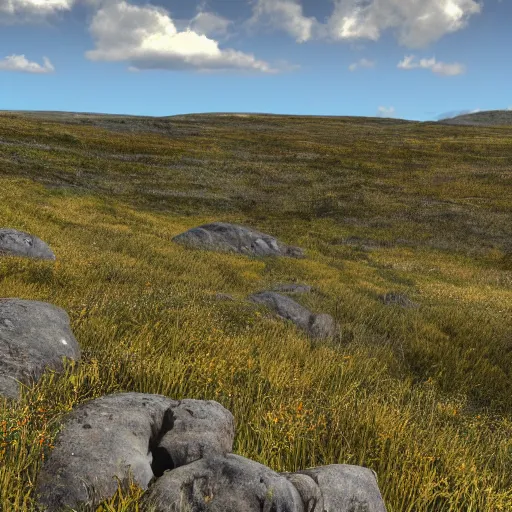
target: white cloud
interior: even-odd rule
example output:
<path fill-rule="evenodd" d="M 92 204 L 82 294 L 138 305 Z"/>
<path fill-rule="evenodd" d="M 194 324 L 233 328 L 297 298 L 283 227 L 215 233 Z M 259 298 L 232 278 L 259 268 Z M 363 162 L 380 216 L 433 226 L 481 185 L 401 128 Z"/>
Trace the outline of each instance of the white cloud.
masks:
<path fill-rule="evenodd" d="M 276 72 L 265 62 L 257 59 L 252 55 L 230 49 L 221 50 L 217 41 L 189 29 L 178 31 L 173 21 L 165 9 L 150 5 L 140 6 L 132 5 L 124 1 L 106 4 L 97 11 L 91 22 L 90 31 L 96 45 L 96 49 L 86 52 L 86 58 L 97 61 L 128 61 L 132 69 L 196 69 L 200 70 L 229 69 L 255 70 L 261 72 Z"/>
<path fill-rule="evenodd" d="M 318 22 L 314 17 L 304 17 L 302 6 L 298 0 L 258 0 L 253 8 L 253 16 L 249 21 L 249 25 L 253 25 L 264 20 L 270 25 L 275 28 L 284 30 L 292 36 L 300 43 L 310 40 L 312 38 L 314 29 Z"/>
<path fill-rule="evenodd" d="M 369 60 L 365 58 L 361 58 L 358 62 L 355 62 L 349 65 L 349 67 L 348 67 L 350 71 L 354 71 L 359 67 L 367 68 L 371 68 L 375 66 L 375 62 Z"/>
<path fill-rule="evenodd" d="M 380 117 L 394 117 L 395 112 L 395 108 L 393 106 L 387 107 L 383 106 L 379 106 L 377 116 Z"/>
<path fill-rule="evenodd" d="M 14 54 L 3 58 L 5 59 L 0 60 L 0 71 L 10 71 L 32 73 L 41 74 L 53 72 L 54 68 L 48 57 L 43 57 L 43 65 L 37 64 L 39 63 L 29 61 L 24 55 L 14 55 Z"/>
<path fill-rule="evenodd" d="M 404 56 L 404 59 L 398 63 L 397 67 L 401 69 L 406 69 L 406 70 L 418 68 L 430 69 L 434 73 L 450 76 L 458 75 L 464 73 L 466 69 L 464 65 L 459 63 L 453 63 L 449 64 L 440 61 L 436 61 L 435 57 L 428 59 L 423 58 L 418 62 L 414 62 L 415 56 L 413 55 Z"/>
<path fill-rule="evenodd" d="M 50 15 L 69 10 L 73 7 L 75 0 L 0 0 L 0 23 L 30 22 L 39 21 L 45 17 Z"/>
<path fill-rule="evenodd" d="M 304 16 L 302 5 L 299 0 L 255 0 L 251 21 L 252 25 L 262 18 L 269 18 L 272 26 L 287 32 L 301 42 L 319 38 L 350 41 L 361 39 L 378 40 L 382 32 L 388 29 L 396 29 L 396 36 L 402 45 L 412 48 L 422 48 L 447 34 L 464 28 L 471 16 L 481 11 L 481 4 L 474 0 L 333 0 L 335 8 L 325 24 L 320 22 L 315 18 Z"/>
<path fill-rule="evenodd" d="M 195 17 L 190 20 L 189 29 L 198 34 L 209 36 L 214 35 L 226 35 L 229 27 L 233 22 L 223 17 L 210 12 L 200 11 Z"/>

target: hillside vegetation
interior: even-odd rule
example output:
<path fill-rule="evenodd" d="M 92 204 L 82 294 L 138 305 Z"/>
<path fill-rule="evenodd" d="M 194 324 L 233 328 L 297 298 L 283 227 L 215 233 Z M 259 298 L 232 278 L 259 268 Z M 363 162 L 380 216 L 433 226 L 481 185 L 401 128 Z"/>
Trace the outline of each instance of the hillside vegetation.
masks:
<path fill-rule="evenodd" d="M 512 125 L 512 109 L 508 110 L 502 110 L 484 111 L 461 115 L 450 118 L 444 119 L 438 122 L 445 124 L 462 125 L 485 126 L 508 126 Z"/>
<path fill-rule="evenodd" d="M 60 375 L 49 372 L 17 402 L 0 399 L 0 510 L 34 511 L 33 490 L 38 471 L 51 449 L 65 413 L 79 403 L 116 391 L 159 393 L 175 398 L 215 399 L 233 413 L 237 423 L 234 451 L 283 472 L 330 463 L 360 464 L 375 469 L 388 512 L 491 512 L 512 510 L 512 158 L 512 127 L 474 127 L 370 118 L 310 118 L 295 116 L 221 116 L 197 115 L 163 118 L 62 114 L 0 113 L 0 226 L 27 231 L 46 241 L 58 257 L 56 263 L 11 257 L 0 258 L 0 296 L 47 301 L 67 310 L 84 359 Z M 214 221 L 233 222 L 255 228 L 306 250 L 306 259 L 276 258 L 259 259 L 186 248 L 170 241 L 173 236 L 195 226 Z M 292 325 L 246 304 L 245 296 L 276 284 L 297 281 L 322 291 L 297 298 L 306 308 L 332 314 L 341 327 L 337 343 L 313 342 Z M 129 494 L 120 493 L 98 511 L 135 511 L 142 491 L 134 486 Z M 382 303 L 378 296 L 391 291 L 404 293 L 421 307 L 408 309 Z M 232 303 L 212 300 L 216 292 L 229 293 L 240 299 Z"/>

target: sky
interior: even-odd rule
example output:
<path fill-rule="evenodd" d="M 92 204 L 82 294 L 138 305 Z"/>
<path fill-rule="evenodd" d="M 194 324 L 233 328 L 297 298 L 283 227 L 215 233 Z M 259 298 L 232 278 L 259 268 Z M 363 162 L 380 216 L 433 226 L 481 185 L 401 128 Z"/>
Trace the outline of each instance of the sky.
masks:
<path fill-rule="evenodd" d="M 122 0 L 0 0 L 0 110 L 43 110 L 159 116 L 208 112 L 245 112 L 281 114 L 388 117 L 427 121 L 483 110 L 512 109 L 512 0 Z"/>

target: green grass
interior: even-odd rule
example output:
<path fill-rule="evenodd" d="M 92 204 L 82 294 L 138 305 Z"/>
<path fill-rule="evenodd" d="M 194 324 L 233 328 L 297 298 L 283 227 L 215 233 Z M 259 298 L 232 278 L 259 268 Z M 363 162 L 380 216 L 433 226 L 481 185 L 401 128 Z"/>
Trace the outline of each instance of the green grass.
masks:
<path fill-rule="evenodd" d="M 54 442 L 64 414 L 83 401 L 121 390 L 160 393 L 175 398 L 216 399 L 234 414 L 237 426 L 234 451 L 282 472 L 331 463 L 360 464 L 375 469 L 388 512 L 490 512 L 512 510 L 512 172 L 512 127 L 465 127 L 375 119 L 254 116 L 248 118 L 197 116 L 173 120 L 101 119 L 102 126 L 82 125 L 76 120 L 1 113 L 0 118 L 0 225 L 30 232 L 48 242 L 57 256 L 57 263 L 10 257 L 0 258 L 0 296 L 48 301 L 67 310 L 84 359 L 60 375 L 49 372 L 16 403 L 0 399 L 0 511 L 32 511 L 35 478 Z M 173 236 L 199 224 L 218 220 L 248 225 L 306 250 L 307 259 L 261 259 L 189 249 L 169 241 Z M 331 313 L 341 327 L 337 342 L 312 342 L 298 329 L 243 301 L 247 295 L 290 280 L 307 283 L 323 292 L 301 295 L 297 300 L 314 311 Z M 135 511 L 142 491 L 132 487 L 101 506 L 100 511 Z M 410 310 L 382 304 L 378 296 L 390 291 L 404 293 L 422 307 Z M 221 303 L 212 299 L 215 292 L 232 293 L 238 301 Z"/>

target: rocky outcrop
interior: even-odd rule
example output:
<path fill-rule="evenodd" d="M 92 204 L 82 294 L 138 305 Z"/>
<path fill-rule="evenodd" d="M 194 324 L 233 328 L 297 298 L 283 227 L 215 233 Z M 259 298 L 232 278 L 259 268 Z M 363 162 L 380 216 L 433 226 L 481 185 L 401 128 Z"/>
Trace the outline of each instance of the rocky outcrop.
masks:
<path fill-rule="evenodd" d="M 19 397 L 20 386 L 17 380 L 27 385 L 33 380 L 37 381 L 46 369 L 62 370 L 62 357 L 76 360 L 80 359 L 80 348 L 71 330 L 68 316 L 66 312 L 60 308 L 44 302 L 10 298 L 0 300 L 0 395 L 15 399 Z"/>
<path fill-rule="evenodd" d="M 231 451 L 234 435 L 234 419 L 230 412 L 216 402 L 187 399 L 178 401 L 159 395 L 136 393 L 120 393 L 103 397 L 83 404 L 70 413 L 48 461 L 43 467 L 38 477 L 37 490 L 39 501 L 49 512 L 66 506 L 75 508 L 79 503 L 93 505 L 112 496 L 117 490 L 116 476 L 124 483 L 130 476 L 141 488 L 146 488 L 154 476 L 159 477 L 166 470 L 187 465 L 204 457 L 222 456 Z"/>
<path fill-rule="evenodd" d="M 333 317 L 327 314 L 314 314 L 306 308 L 289 297 L 270 291 L 264 291 L 249 296 L 248 300 L 254 303 L 265 305 L 274 311 L 282 318 L 292 321 L 296 326 L 305 331 L 313 338 L 323 339 L 335 336 L 336 332 L 336 327 Z"/>
<path fill-rule="evenodd" d="M 55 260 L 55 255 L 47 244 L 37 237 L 33 235 L 24 232 L 9 228 L 0 228 L 0 255 L 22 256 L 40 259 Z"/>
<path fill-rule="evenodd" d="M 304 258 L 304 251 L 297 247 L 289 246 L 279 241 L 273 237 L 250 228 L 238 225 L 221 222 L 216 222 L 196 227 L 174 237 L 172 241 L 192 247 L 225 252 L 233 252 L 246 255 L 257 256 L 285 256 L 299 258 Z"/>
<path fill-rule="evenodd" d="M 81 405 L 69 414 L 57 439 L 56 445 L 38 477 L 36 495 L 39 503 L 46 512 L 57 512 L 66 507 L 76 508 L 86 504 L 93 509 L 103 500 L 111 497 L 117 490 L 117 478 L 125 484 L 129 476 L 141 487 L 147 490 L 142 499 L 141 510 L 160 512 L 241 512 L 360 512 L 386 512 L 374 472 L 366 468 L 347 465 L 331 465 L 290 473 L 278 473 L 259 463 L 231 453 L 234 436 L 234 421 L 230 412 L 214 401 L 188 400 L 174 400 L 164 396 L 138 393 L 120 393 L 103 397 Z"/>

